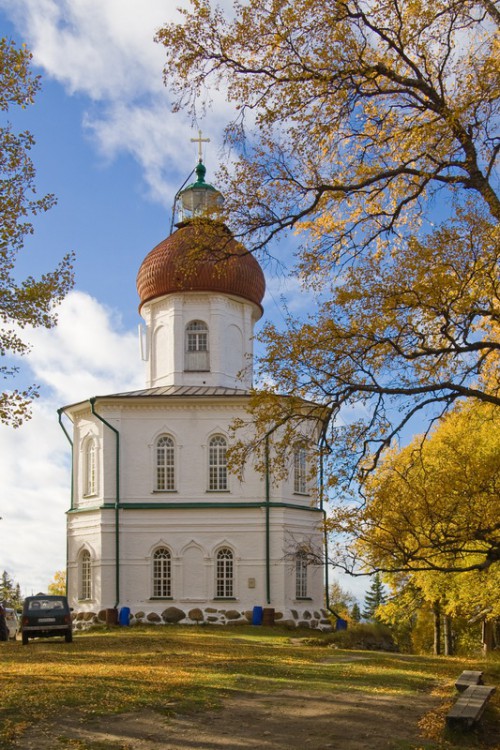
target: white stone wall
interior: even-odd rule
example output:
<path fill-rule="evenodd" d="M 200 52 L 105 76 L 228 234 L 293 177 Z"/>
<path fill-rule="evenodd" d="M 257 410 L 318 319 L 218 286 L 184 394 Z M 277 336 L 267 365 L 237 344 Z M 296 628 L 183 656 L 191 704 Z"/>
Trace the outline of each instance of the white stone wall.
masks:
<path fill-rule="evenodd" d="M 271 607 L 286 620 L 292 620 L 294 609 L 301 620 L 304 611 L 321 610 L 324 598 L 322 569 L 311 566 L 308 570 L 308 600 L 298 600 L 295 595 L 295 572 L 293 560 L 288 559 L 291 529 L 294 542 L 303 533 L 308 540 L 316 534 L 321 517 L 318 513 L 294 511 L 287 508 L 270 508 L 270 598 L 267 597 L 266 572 L 266 508 L 232 509 L 119 510 L 120 582 L 119 602 L 115 595 L 115 567 L 114 563 L 115 531 L 114 511 L 110 510 L 71 516 L 69 524 L 70 542 L 69 590 L 72 606 L 78 611 L 98 612 L 103 609 L 128 606 L 133 614 L 140 612 L 161 614 L 165 608 L 174 606 L 187 613 L 193 608 L 220 610 L 232 609 L 242 613 L 252 611 L 255 606 Z M 152 588 L 152 554 L 158 546 L 166 546 L 172 554 L 172 596 L 168 599 L 154 599 Z M 234 596 L 229 599 L 217 599 L 215 588 L 215 560 L 217 549 L 228 546 L 234 553 Z M 93 563 L 93 598 L 88 601 L 79 601 L 75 591 L 79 554 L 83 548 L 90 550 Z M 199 583 L 195 591 L 192 587 L 193 581 Z M 104 516 L 101 524 L 96 516 Z"/>
<path fill-rule="evenodd" d="M 254 470 L 250 464 L 245 468 L 243 483 L 234 475 L 228 474 L 228 491 L 214 492 L 208 489 L 208 444 L 213 435 L 223 435 L 230 445 L 231 437 L 230 425 L 236 417 L 246 418 L 246 398 L 228 397 L 177 397 L 101 400 L 95 405 L 96 412 L 119 432 L 120 450 L 120 502 L 143 502 L 156 503 L 182 501 L 210 502 L 215 501 L 265 500 L 265 478 Z M 116 495 L 116 435 L 85 406 L 76 416 L 74 462 L 74 501 L 78 508 L 89 508 L 102 503 L 114 503 Z M 174 491 L 156 491 L 154 483 L 155 443 L 161 434 L 169 434 L 175 442 L 176 487 Z M 294 493 L 293 474 L 293 450 L 288 459 L 290 471 L 287 477 L 271 483 L 271 500 L 309 506 L 315 505 L 315 482 L 309 482 L 309 492 L 305 495 Z M 93 496 L 84 495 L 84 445 L 89 436 L 95 439 L 98 488 Z"/>
<path fill-rule="evenodd" d="M 207 492 L 208 440 L 215 433 L 229 437 L 229 425 L 234 418 L 244 414 L 246 400 L 235 398 L 120 398 L 96 401 L 95 410 L 120 433 L 120 502 L 127 507 L 119 510 L 120 593 L 116 601 L 116 518 L 113 506 L 116 498 L 116 434 L 94 416 L 86 404 L 74 409 L 74 511 L 68 515 L 68 550 L 69 594 L 75 611 L 96 613 L 103 609 L 126 606 L 145 617 L 161 614 L 169 606 L 187 614 L 199 609 L 204 618 L 220 619 L 220 613 L 230 609 L 233 618 L 253 610 L 254 606 L 272 607 L 285 620 L 300 622 L 305 611 L 313 622 L 324 601 L 322 568 L 308 567 L 308 601 L 298 601 L 295 596 L 295 568 L 290 556 L 295 544 L 313 539 L 320 547 L 322 514 L 314 508 L 314 496 L 294 495 L 292 477 L 271 485 L 270 503 L 283 503 L 289 507 L 269 507 L 270 568 L 270 602 L 266 590 L 266 536 L 265 479 L 248 465 L 243 484 L 234 476 L 230 477 L 228 492 Z M 175 492 L 157 492 L 154 488 L 154 445 L 158 435 L 170 434 L 175 442 L 177 475 Z M 166 546 L 172 554 L 172 600 L 152 600 L 152 552 L 159 546 Z M 215 554 L 221 546 L 228 546 L 234 553 L 235 577 L 234 599 L 221 601 L 215 598 Z M 90 435 L 98 446 L 98 490 L 92 498 L 83 494 L 83 453 L 81 446 Z M 83 549 L 89 549 L 92 561 L 93 595 L 90 601 L 79 601 L 78 560 Z"/>

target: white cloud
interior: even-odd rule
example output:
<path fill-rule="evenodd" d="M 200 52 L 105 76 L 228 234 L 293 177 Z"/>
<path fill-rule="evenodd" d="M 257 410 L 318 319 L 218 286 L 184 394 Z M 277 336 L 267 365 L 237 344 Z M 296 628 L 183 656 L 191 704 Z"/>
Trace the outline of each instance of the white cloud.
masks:
<path fill-rule="evenodd" d="M 113 100 L 161 90 L 163 57 L 161 47 L 153 42 L 157 29 L 165 22 L 178 16 L 175 5 L 166 3 L 162 0 L 142 0 L 139 6 L 135 0 L 2 0 L 1 6 L 10 13 L 18 26 L 23 29 L 37 64 L 44 68 L 47 73 L 62 83 L 72 93 L 79 92 L 98 100 Z"/>
<path fill-rule="evenodd" d="M 120 320 L 107 308 L 85 293 L 73 290 L 66 298 L 59 309 L 57 326 L 53 329 L 33 329 L 26 335 L 33 347 L 29 360 L 35 381 L 48 386 L 56 399 L 63 403 L 75 402 L 81 399 L 100 394 L 133 389 L 144 384 L 139 356 L 138 336 L 136 332 L 119 332 Z"/>
<path fill-rule="evenodd" d="M 172 115 L 164 92 L 152 103 L 113 102 L 99 116 L 86 114 L 84 118 L 84 127 L 93 139 L 101 155 L 106 159 L 113 159 L 125 152 L 131 155 L 142 168 L 143 176 L 153 199 L 158 200 L 170 206 L 172 199 L 179 187 L 179 173 L 186 176 L 195 164 L 196 147 L 190 143 L 190 138 L 196 135 L 184 118 Z M 221 131 L 210 133 L 204 129 L 204 137 L 210 137 L 212 143 L 216 143 Z M 212 151 L 211 165 L 215 165 L 215 153 Z"/>
<path fill-rule="evenodd" d="M 57 422 L 56 405 L 46 401 L 35 405 L 33 418 L 26 426 L 15 431 L 4 426 L 0 427 L 0 446 L 3 468 L 1 480 L 0 520 L 0 540 L 2 570 L 6 570 L 19 583 L 24 594 L 45 590 L 55 571 L 65 568 L 65 512 L 69 507 L 70 489 L 69 446 Z"/>
<path fill-rule="evenodd" d="M 164 49 L 154 41 L 155 32 L 167 22 L 181 19 L 176 7 L 188 3 L 166 3 L 162 0 L 142 0 L 140 5 L 134 0 L 0 0 L 0 7 L 9 14 L 20 30 L 32 51 L 35 63 L 50 77 L 57 81 L 71 94 L 79 94 L 89 99 L 83 114 L 82 124 L 101 156 L 111 161 L 121 154 L 131 155 L 140 165 L 152 198 L 162 203 L 170 200 L 174 186 L 165 181 L 165 172 L 176 180 L 176 172 L 184 173 L 194 165 L 197 151 L 189 138 L 195 135 L 191 120 L 183 113 L 173 114 L 167 90 L 163 83 Z M 225 126 L 235 113 L 222 90 L 213 92 L 214 105 L 203 125 L 204 134 L 211 137 L 211 163 L 215 164 Z"/>
<path fill-rule="evenodd" d="M 30 333 L 33 349 L 28 360 L 33 380 L 43 385 L 43 395 L 34 405 L 33 418 L 17 431 L 0 425 L 0 452 L 2 456 L 2 472 L 0 480 L 0 568 L 7 571 L 19 583 L 25 594 L 47 589 L 55 571 L 65 568 L 66 543 L 65 514 L 70 504 L 70 446 L 58 423 L 57 408 L 97 395 L 144 387 L 136 333 L 121 330 L 117 316 L 86 294 L 72 291 L 60 307 L 59 325 L 53 330 L 36 329 Z"/>

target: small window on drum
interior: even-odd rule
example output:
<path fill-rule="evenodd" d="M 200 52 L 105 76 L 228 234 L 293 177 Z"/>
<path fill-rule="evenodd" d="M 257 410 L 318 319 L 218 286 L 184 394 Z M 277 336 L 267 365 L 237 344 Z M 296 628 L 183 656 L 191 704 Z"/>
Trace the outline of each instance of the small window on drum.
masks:
<path fill-rule="evenodd" d="M 208 326 L 202 321 L 197 320 L 189 323 L 186 328 L 185 349 L 185 371 L 209 371 L 210 367 L 209 360 Z"/>

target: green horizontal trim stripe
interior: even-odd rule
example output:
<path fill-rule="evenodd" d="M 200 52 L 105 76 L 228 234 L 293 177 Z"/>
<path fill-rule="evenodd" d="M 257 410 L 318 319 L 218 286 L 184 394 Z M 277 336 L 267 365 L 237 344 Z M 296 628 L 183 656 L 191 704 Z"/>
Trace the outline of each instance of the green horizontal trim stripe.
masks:
<path fill-rule="evenodd" d="M 320 508 L 297 505 L 290 503 L 285 503 L 271 502 L 268 504 L 264 502 L 252 502 L 248 503 L 238 502 L 220 502 L 216 503 L 212 502 L 156 503 L 147 503 L 121 503 L 118 507 L 122 510 L 141 510 L 145 509 L 149 510 L 178 509 L 229 509 L 265 508 L 267 504 L 270 508 L 285 508 L 303 511 L 322 513 Z M 89 512 L 100 510 L 111 510 L 115 509 L 115 505 L 107 504 L 90 508 L 73 509 L 66 512 L 69 514 L 73 514 Z"/>

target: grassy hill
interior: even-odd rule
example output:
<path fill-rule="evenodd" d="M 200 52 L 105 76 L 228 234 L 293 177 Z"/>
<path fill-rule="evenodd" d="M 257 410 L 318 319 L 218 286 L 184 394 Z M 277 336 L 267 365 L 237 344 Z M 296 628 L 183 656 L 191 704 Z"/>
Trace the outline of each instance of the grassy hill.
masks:
<path fill-rule="evenodd" d="M 483 720 L 486 729 L 471 734 L 450 736 L 444 729 L 444 712 L 454 696 L 453 682 L 463 669 L 482 669 L 488 684 L 500 685 L 500 655 L 492 655 L 488 660 L 405 655 L 336 649 L 322 645 L 322 635 L 311 638 L 311 632 L 282 631 L 277 628 L 250 627 L 224 628 L 167 626 L 102 629 L 76 634 L 73 644 L 65 644 L 59 639 L 32 641 L 24 647 L 18 642 L 0 644 L 2 668 L 0 711 L 0 748 L 29 747 L 23 744 L 24 733 L 40 724 L 55 721 L 62 711 L 76 711 L 82 723 L 101 716 L 151 710 L 167 717 L 188 712 L 204 712 L 220 708 L 228 697 L 238 693 L 270 695 L 282 692 L 324 696 L 358 695 L 361 701 L 369 695 L 395 697 L 400 704 L 407 706 L 418 696 L 432 694 L 436 697 L 434 710 L 421 720 L 413 744 L 393 745 L 402 748 L 445 748 L 500 747 L 491 740 L 500 718 L 500 694 L 495 695 Z M 115 744 L 69 743 L 55 736 L 52 748 L 73 747 L 83 750 L 129 746 Z"/>

